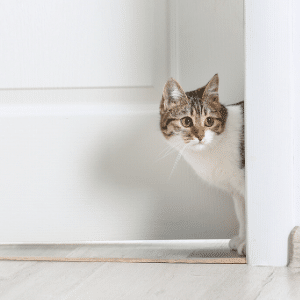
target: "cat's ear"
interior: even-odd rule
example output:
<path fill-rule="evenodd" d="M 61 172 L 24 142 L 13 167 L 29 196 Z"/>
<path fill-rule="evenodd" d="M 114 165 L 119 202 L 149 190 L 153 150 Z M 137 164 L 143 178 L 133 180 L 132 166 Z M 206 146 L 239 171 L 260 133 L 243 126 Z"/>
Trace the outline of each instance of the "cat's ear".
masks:
<path fill-rule="evenodd" d="M 161 104 L 160 108 L 162 113 L 163 112 L 172 108 L 178 105 L 183 101 L 186 101 L 187 97 L 182 88 L 176 80 L 172 78 L 170 78 L 167 82 L 164 87 Z"/>
<path fill-rule="evenodd" d="M 215 74 L 211 80 L 210 80 L 206 86 L 203 94 L 203 98 L 211 96 L 218 96 L 219 80 L 218 74 Z"/>

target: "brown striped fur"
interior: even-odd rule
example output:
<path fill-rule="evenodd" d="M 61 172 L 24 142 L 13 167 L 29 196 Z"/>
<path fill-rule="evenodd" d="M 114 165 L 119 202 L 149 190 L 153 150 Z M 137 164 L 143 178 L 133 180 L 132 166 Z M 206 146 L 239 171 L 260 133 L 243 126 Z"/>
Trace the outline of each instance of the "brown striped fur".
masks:
<path fill-rule="evenodd" d="M 245 146 L 244 129 L 244 125 L 242 125 L 242 129 L 240 141 L 240 158 L 241 156 L 240 163 L 240 168 L 243 169 L 245 168 Z M 244 119 L 244 101 L 242 101 L 240 102 L 235 104 L 227 105 L 230 106 L 240 106 L 242 111 L 242 115 Z"/>
<path fill-rule="evenodd" d="M 216 74 L 207 85 L 196 90 L 185 93 L 177 81 L 172 78 L 166 83 L 163 94 L 160 106 L 161 121 L 160 124 L 161 130 L 167 140 L 174 135 L 181 134 L 183 140 L 187 143 L 196 137 L 200 140 L 203 138 L 206 130 L 211 130 L 220 135 L 224 131 L 227 117 L 227 109 L 219 102 L 218 89 L 218 75 Z M 193 126 L 186 128 L 181 124 L 180 120 L 185 117 L 190 117 L 193 121 Z M 208 128 L 206 120 L 209 117 L 214 119 L 214 124 Z M 180 91 L 173 95 L 172 94 L 174 90 Z"/>

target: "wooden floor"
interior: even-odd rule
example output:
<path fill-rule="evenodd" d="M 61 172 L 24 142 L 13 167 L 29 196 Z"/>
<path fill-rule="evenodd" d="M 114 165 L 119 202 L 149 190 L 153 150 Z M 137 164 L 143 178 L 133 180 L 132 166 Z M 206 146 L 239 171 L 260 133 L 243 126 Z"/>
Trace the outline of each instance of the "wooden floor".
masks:
<path fill-rule="evenodd" d="M 233 300 L 258 300 L 262 299 L 279 300 L 300 299 L 300 268 L 251 267 L 245 264 L 182 264 L 160 263 L 123 263 L 101 262 L 55 262 L 33 261 L 0 261 L 0 299 L 6 300 L 19 299 L 25 300 L 46 299 L 64 300 L 119 299 L 170 299 Z M 8 246 L 0 246 L 0 254 L 49 256 L 49 254 L 59 257 L 63 255 L 68 256 L 65 249 L 45 245 L 34 252 L 34 245 L 28 246 L 25 254 L 24 247 L 20 246 L 14 246 L 14 252 L 8 251 Z M 168 250 L 157 245 L 153 248 L 153 244 L 144 254 L 148 251 L 148 257 L 168 257 L 168 251 L 172 258 L 186 257 L 189 252 L 200 255 L 196 249 L 192 249 L 182 246 Z M 123 250 L 124 245 L 109 245 L 103 250 L 108 258 L 127 253 L 125 257 L 132 257 L 142 253 L 139 249 L 132 250 L 132 254 Z M 73 245 L 72 255 L 78 254 L 83 255 L 81 251 L 85 250 L 85 257 L 90 256 L 88 248 Z M 95 251 L 95 247 L 91 247 L 90 251 Z M 138 245 L 132 245 L 134 249 Z M 182 247 L 182 252 L 178 251 Z"/>

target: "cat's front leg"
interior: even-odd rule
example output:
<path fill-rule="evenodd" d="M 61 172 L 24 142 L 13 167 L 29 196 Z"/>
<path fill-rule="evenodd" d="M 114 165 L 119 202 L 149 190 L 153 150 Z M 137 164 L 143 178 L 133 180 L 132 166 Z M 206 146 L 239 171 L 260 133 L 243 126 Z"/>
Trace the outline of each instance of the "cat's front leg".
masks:
<path fill-rule="evenodd" d="M 232 238 L 229 243 L 229 247 L 232 249 L 237 251 L 239 255 L 246 255 L 246 238 L 245 217 L 245 202 L 244 197 L 237 193 L 234 193 L 233 198 L 236 215 L 239 223 L 239 235 Z"/>
<path fill-rule="evenodd" d="M 235 236 L 230 240 L 229 245 L 230 249 L 235 250 L 237 251 L 239 255 L 246 255 L 246 238 L 238 236 Z"/>

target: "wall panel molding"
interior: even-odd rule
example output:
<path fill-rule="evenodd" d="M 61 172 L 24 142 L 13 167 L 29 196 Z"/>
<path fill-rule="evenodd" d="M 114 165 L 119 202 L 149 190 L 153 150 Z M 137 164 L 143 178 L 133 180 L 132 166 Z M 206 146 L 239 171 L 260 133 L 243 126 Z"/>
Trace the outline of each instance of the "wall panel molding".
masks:
<path fill-rule="evenodd" d="M 34 88 L 57 87 L 102 87 L 125 86 L 153 86 L 155 35 L 161 34 L 155 31 L 155 22 L 161 23 L 164 21 L 156 19 L 154 1 L 138 0 L 121 1 L 117 0 L 104 0 L 100 1 L 90 0 L 63 1 L 55 0 L 48 2 L 43 2 L 36 0 L 25 0 L 21 2 L 16 0 L 6 0 L 1 2 L 0 21 L 1 56 L 0 61 L 0 88 Z"/>

